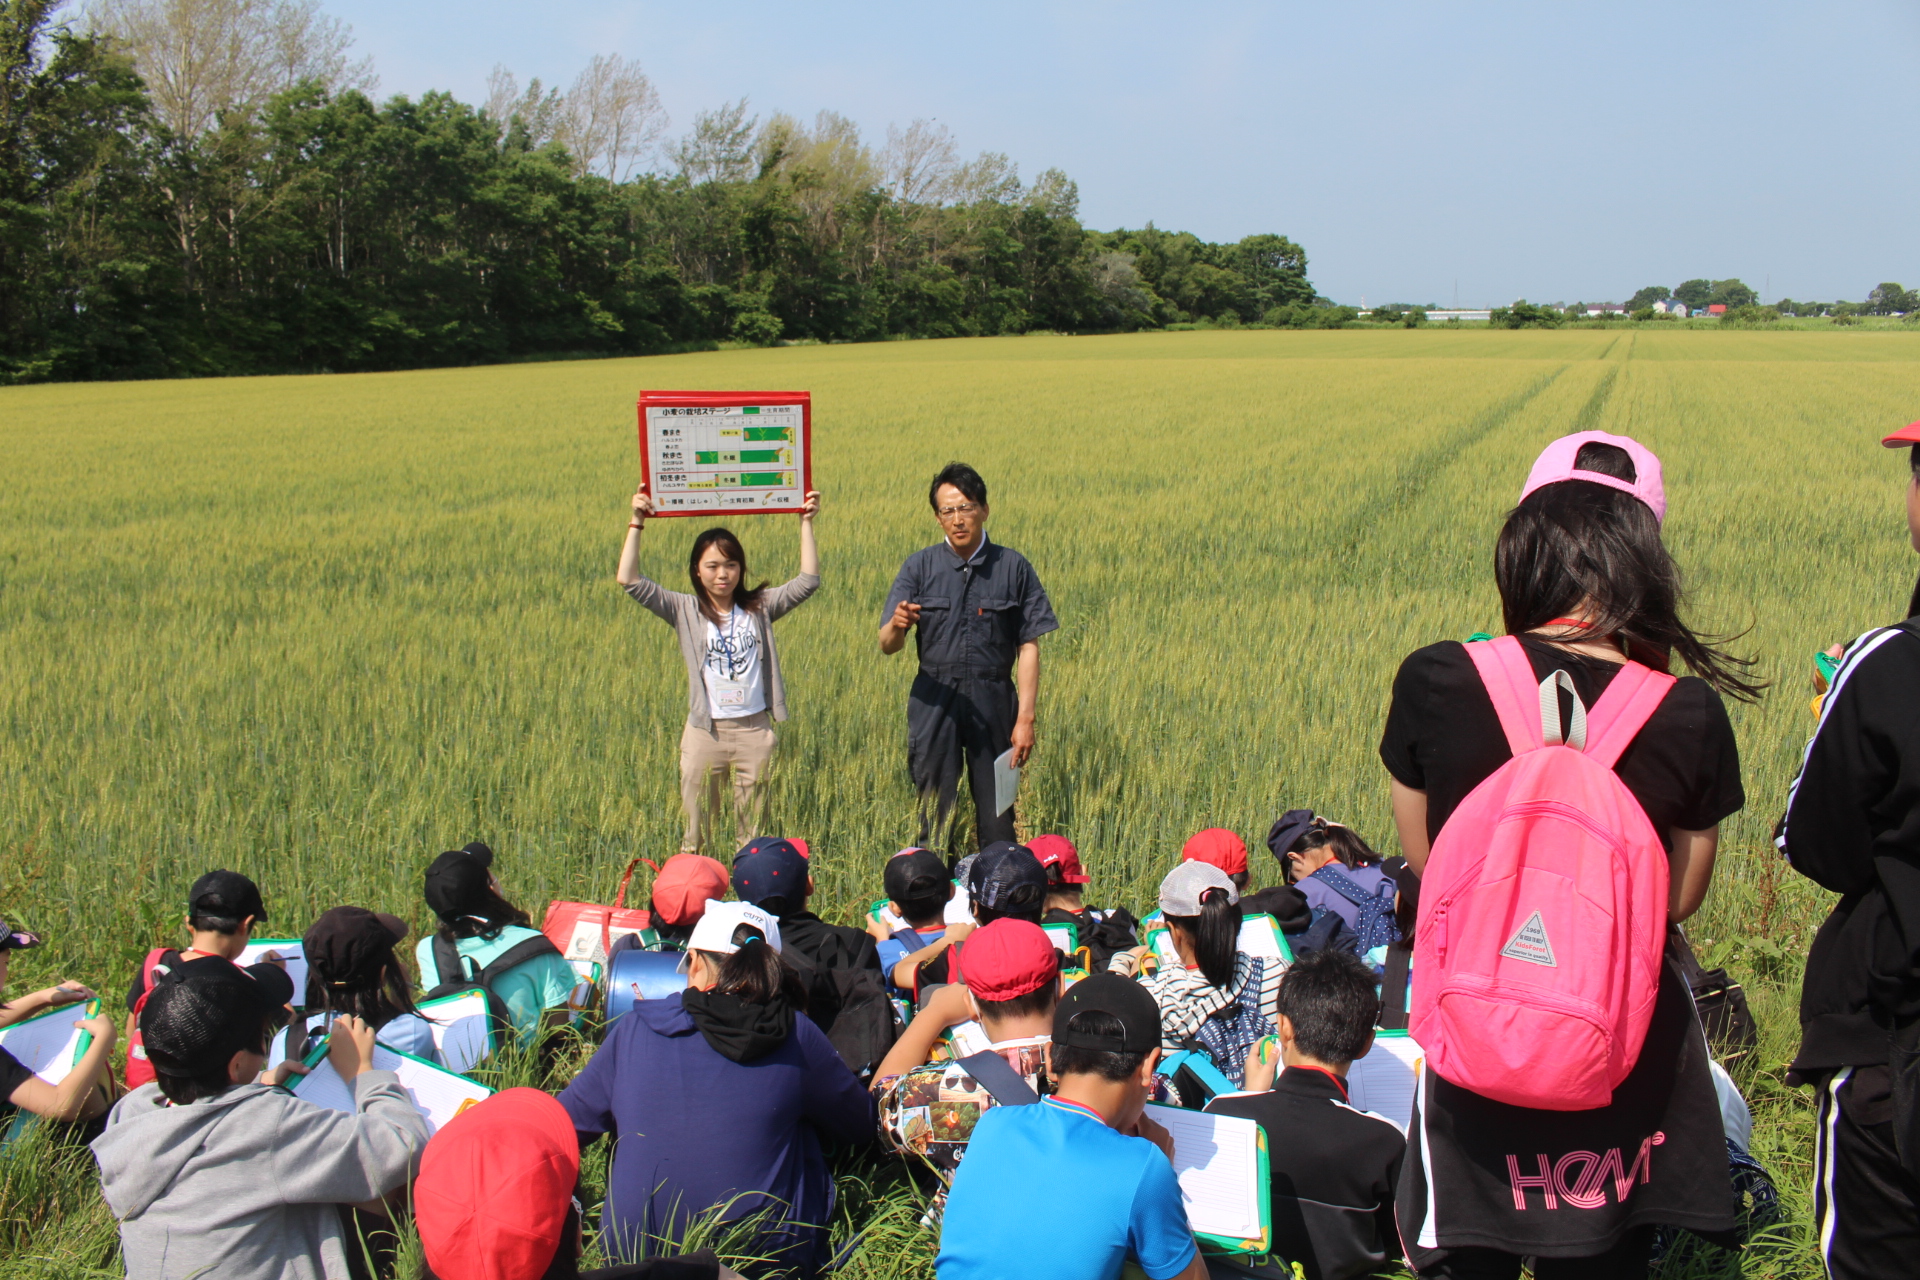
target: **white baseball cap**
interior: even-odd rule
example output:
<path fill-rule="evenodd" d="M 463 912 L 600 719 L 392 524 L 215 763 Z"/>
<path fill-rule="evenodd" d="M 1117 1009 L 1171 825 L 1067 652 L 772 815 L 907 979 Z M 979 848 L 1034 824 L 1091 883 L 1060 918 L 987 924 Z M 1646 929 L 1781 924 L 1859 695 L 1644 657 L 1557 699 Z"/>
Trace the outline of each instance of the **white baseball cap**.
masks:
<path fill-rule="evenodd" d="M 732 954 L 741 949 L 732 940 L 738 926 L 749 925 L 759 930 L 777 954 L 783 948 L 778 922 L 774 916 L 758 907 L 746 902 L 709 900 L 704 911 L 692 930 L 687 946 L 688 955 L 683 957 L 678 967 L 681 972 L 688 971 L 691 951 L 702 951 L 724 955 Z"/>

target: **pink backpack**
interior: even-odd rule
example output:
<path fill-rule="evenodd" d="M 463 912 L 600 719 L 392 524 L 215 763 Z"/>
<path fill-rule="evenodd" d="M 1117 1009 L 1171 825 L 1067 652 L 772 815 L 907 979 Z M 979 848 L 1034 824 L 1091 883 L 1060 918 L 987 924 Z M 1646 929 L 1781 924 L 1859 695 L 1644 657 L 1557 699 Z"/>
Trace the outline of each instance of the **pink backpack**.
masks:
<path fill-rule="evenodd" d="M 1414 957 L 1410 1033 L 1425 1049 L 1430 1066 L 1447 1080 L 1501 1103 L 1567 1112 L 1603 1107 L 1637 1062 L 1657 996 L 1668 910 L 1669 873 L 1666 850 L 1643 809 L 1612 768 L 1675 681 L 1632 661 L 1615 676 L 1590 714 L 1575 695 L 1571 724 L 1561 733 L 1558 688 L 1573 692 L 1570 678 L 1561 670 L 1539 682 L 1518 639 L 1504 637 L 1466 645 L 1502 723 L 1513 757 L 1462 800 L 1437 837 L 1425 870 Z"/>

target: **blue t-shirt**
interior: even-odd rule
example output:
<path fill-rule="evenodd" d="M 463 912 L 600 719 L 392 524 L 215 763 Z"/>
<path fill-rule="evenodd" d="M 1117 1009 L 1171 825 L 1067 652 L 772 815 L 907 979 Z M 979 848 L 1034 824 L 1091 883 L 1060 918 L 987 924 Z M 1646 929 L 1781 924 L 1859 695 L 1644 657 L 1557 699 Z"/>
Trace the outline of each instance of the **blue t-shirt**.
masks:
<path fill-rule="evenodd" d="M 877 944 L 878 959 L 889 986 L 899 993 L 904 993 L 904 989 L 893 986 L 893 972 L 896 966 L 911 953 L 938 942 L 945 934 L 945 924 L 940 924 L 928 930 L 913 930 L 920 942 L 910 948 L 905 942 L 891 938 Z"/>
<path fill-rule="evenodd" d="M 1176 1276 L 1189 1265 L 1196 1249 L 1175 1175 L 1163 1151 L 1145 1139 L 1119 1134 L 1084 1106 L 1050 1097 L 1035 1105 L 994 1107 L 980 1117 L 949 1192 L 936 1268 L 939 1280 L 998 1280 L 1015 1275 L 1047 1276 L 1051 1280 L 1117 1280 L 1130 1254 L 1152 1280 Z M 1050 1186 L 1074 1188 L 1067 1198 L 1033 1194 L 1037 1174 Z"/>

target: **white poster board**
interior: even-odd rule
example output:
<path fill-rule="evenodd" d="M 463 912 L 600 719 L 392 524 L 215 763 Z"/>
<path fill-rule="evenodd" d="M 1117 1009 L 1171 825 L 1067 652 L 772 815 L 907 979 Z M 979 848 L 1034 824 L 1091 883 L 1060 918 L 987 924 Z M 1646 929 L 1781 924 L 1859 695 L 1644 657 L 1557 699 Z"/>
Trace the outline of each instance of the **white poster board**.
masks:
<path fill-rule="evenodd" d="M 1261 1174 L 1261 1133 L 1259 1123 L 1247 1118 L 1218 1115 L 1150 1103 L 1145 1109 L 1147 1116 L 1167 1129 L 1174 1145 L 1173 1168 L 1181 1189 L 1190 1226 L 1196 1234 L 1231 1240 L 1257 1240 L 1263 1236 L 1270 1209 L 1267 1188 Z"/>
<path fill-rule="evenodd" d="M 1405 1129 L 1409 1126 L 1420 1073 L 1424 1064 L 1424 1052 L 1419 1044 L 1403 1032 L 1377 1032 L 1373 1046 L 1367 1055 L 1350 1064 L 1348 1077 L 1349 1099 L 1352 1106 L 1381 1115 Z"/>
<path fill-rule="evenodd" d="M 494 1091 L 468 1078 L 376 1043 L 372 1061 L 375 1070 L 393 1071 L 417 1110 L 426 1118 L 431 1133 L 436 1131 L 466 1108 L 490 1096 Z M 357 1110 L 351 1088 L 334 1070 L 322 1046 L 308 1060 L 311 1070 L 292 1087 L 295 1095 L 324 1108 L 352 1114 Z"/>
<path fill-rule="evenodd" d="M 744 511 L 799 511 L 810 484 L 810 394 L 803 392 L 647 392 L 641 392 L 639 407 L 643 486 L 653 499 L 656 515 L 669 517 Z"/>
<path fill-rule="evenodd" d="M 296 1008 L 304 1008 L 308 982 L 308 964 L 304 954 L 304 944 L 300 938 L 287 939 L 254 939 L 241 953 L 234 963 L 240 967 L 245 968 L 264 961 L 270 951 L 285 962 L 285 967 L 293 986 L 293 996 L 290 1003 Z"/>
<path fill-rule="evenodd" d="M 91 1043 L 92 1035 L 76 1024 L 100 1010 L 99 1001 L 82 1001 L 62 1006 L 0 1030 L 0 1045 L 47 1084 L 57 1086 L 67 1077 Z"/>

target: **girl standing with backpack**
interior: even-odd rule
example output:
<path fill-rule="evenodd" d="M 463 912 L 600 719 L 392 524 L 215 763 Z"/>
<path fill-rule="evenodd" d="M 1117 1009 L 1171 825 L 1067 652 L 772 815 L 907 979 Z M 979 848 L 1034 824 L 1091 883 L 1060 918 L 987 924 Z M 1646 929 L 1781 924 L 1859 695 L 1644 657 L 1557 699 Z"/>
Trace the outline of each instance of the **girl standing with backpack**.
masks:
<path fill-rule="evenodd" d="M 1697 911 L 1709 886 L 1720 822 L 1743 806 L 1737 747 L 1720 694 L 1751 700 L 1761 690 L 1737 660 L 1694 632 L 1678 618 L 1679 574 L 1660 538 L 1665 506 L 1658 459 L 1631 439 L 1591 431 L 1557 441 L 1542 454 L 1499 537 L 1494 564 L 1508 638 L 1473 652 L 1451 641 L 1416 651 L 1400 666 L 1380 753 L 1392 780 L 1394 816 L 1408 864 L 1423 877 L 1413 1016 L 1415 1036 L 1432 1027 L 1396 1208 L 1405 1244 L 1422 1277 L 1515 1278 L 1528 1255 L 1539 1280 L 1646 1276 L 1654 1223 L 1679 1225 L 1724 1242 L 1735 1230 L 1735 1209 L 1705 1042 L 1676 961 L 1658 955 L 1662 928 Z M 1502 1102 L 1447 1079 L 1437 1042 L 1483 1043 L 1540 1015 L 1521 1001 L 1482 1000 L 1480 1017 L 1447 1017 L 1437 995 L 1450 974 L 1484 961 L 1506 980 L 1549 985 L 1573 973 L 1617 973 L 1616 984 L 1630 986 L 1634 945 L 1593 955 L 1594 921 L 1615 919 L 1515 901 L 1498 920 L 1476 918 L 1472 907 L 1491 898 L 1448 895 L 1458 869 L 1501 843 L 1499 828 L 1469 846 L 1444 834 L 1457 809 L 1480 814 L 1489 792 L 1535 755 L 1513 751 L 1523 729 L 1534 746 L 1595 749 L 1575 770 L 1609 763 L 1631 800 L 1615 807 L 1616 825 L 1663 849 L 1637 865 L 1619 852 L 1633 843 L 1587 818 L 1582 854 L 1612 846 L 1615 861 L 1565 869 L 1584 892 L 1638 891 L 1640 912 L 1621 911 L 1614 936 L 1645 944 L 1650 1018 L 1632 1059 L 1620 1050 L 1627 1037 L 1595 1035 L 1624 1069 L 1603 1105 L 1568 1097 L 1565 1109 Z M 1456 1075 L 1496 1070 L 1529 1053 L 1578 1057 L 1589 1049 L 1572 1034 L 1534 1043 L 1512 1032 L 1508 1051 L 1460 1061 Z M 1481 669 L 1522 655 L 1530 671 L 1522 691 L 1517 672 L 1500 711 Z M 1615 679 L 1645 694 L 1633 707 L 1645 724 L 1620 748 L 1632 718 L 1602 699 Z M 1675 653 L 1696 676 L 1674 681 L 1662 674 Z M 1594 743 L 1587 743 L 1587 709 L 1594 708 Z M 1642 883 L 1618 884 L 1632 865 Z"/>

